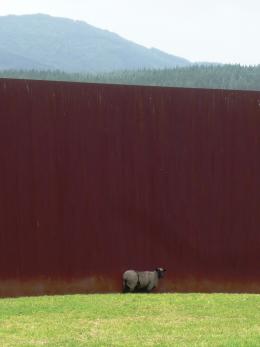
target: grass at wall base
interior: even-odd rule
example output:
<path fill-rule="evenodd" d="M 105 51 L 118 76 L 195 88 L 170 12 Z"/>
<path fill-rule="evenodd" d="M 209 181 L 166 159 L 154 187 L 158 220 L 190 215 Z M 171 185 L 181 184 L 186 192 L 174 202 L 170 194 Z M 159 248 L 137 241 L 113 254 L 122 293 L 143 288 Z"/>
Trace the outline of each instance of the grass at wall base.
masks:
<path fill-rule="evenodd" d="M 242 346 L 260 346 L 260 295 L 250 294 L 139 294 L 98 294 L 90 295 L 48 296 L 28 298 L 0 299 L 0 347 L 6 347 L 53 346 L 51 347 L 99 346 L 179 346 Z"/>

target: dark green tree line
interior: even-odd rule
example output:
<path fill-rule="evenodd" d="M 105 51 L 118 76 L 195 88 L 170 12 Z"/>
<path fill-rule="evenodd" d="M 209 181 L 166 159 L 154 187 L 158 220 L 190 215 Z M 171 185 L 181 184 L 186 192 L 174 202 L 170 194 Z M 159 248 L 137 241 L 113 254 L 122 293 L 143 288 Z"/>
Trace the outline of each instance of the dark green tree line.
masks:
<path fill-rule="evenodd" d="M 166 69 L 156 70 L 150 69 L 127 71 L 120 71 L 101 74 L 68 73 L 57 70 L 56 71 L 50 70 L 39 71 L 35 70 L 14 70 L 0 71 L 0 78 L 18 78 L 44 80 L 69 81 L 81 82 L 100 83 L 125 84 L 136 85 L 164 86 L 220 89 L 253 90 L 260 90 L 260 65 L 256 66 L 226 65 L 193 65 L 193 66 L 182 68 Z"/>

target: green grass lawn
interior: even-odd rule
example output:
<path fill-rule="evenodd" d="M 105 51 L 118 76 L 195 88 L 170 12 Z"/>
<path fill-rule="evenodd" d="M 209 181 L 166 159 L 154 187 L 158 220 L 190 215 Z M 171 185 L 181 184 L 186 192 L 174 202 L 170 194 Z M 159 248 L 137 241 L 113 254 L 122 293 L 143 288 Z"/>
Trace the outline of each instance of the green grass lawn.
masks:
<path fill-rule="evenodd" d="M 0 299 L 0 347 L 38 346 L 69 347 L 80 346 L 187 346 L 260 346 L 260 295 L 216 294 L 102 294 L 96 295 L 49 296 L 30 298 L 6 299 Z"/>

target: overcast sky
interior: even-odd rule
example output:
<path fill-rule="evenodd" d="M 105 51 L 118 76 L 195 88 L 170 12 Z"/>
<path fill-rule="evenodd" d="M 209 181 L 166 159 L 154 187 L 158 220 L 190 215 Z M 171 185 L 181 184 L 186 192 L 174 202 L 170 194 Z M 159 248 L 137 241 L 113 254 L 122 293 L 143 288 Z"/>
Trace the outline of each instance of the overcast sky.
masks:
<path fill-rule="evenodd" d="M 147 47 L 154 47 L 175 55 L 183 57 L 192 61 L 205 61 L 227 63 L 239 63 L 245 65 L 255 65 L 260 64 L 260 0 L 72 0 L 0 0 L 0 15 L 43 13 L 61 17 L 65 17 L 84 21 L 91 25 L 117 33 L 123 37 Z"/>

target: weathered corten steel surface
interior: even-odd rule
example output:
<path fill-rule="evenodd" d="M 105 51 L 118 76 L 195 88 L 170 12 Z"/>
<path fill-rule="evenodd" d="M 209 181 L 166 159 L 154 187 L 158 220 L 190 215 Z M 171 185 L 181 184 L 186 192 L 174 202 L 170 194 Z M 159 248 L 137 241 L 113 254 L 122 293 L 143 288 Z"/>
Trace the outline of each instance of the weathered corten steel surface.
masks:
<path fill-rule="evenodd" d="M 130 268 L 145 270 L 160 266 L 168 269 L 166 277 L 160 282 L 159 291 L 235 291 L 260 292 L 260 92 L 187 89 L 52 82 L 1 79 L 0 84 L 0 296 L 108 291 L 121 291 L 121 272 Z"/>

